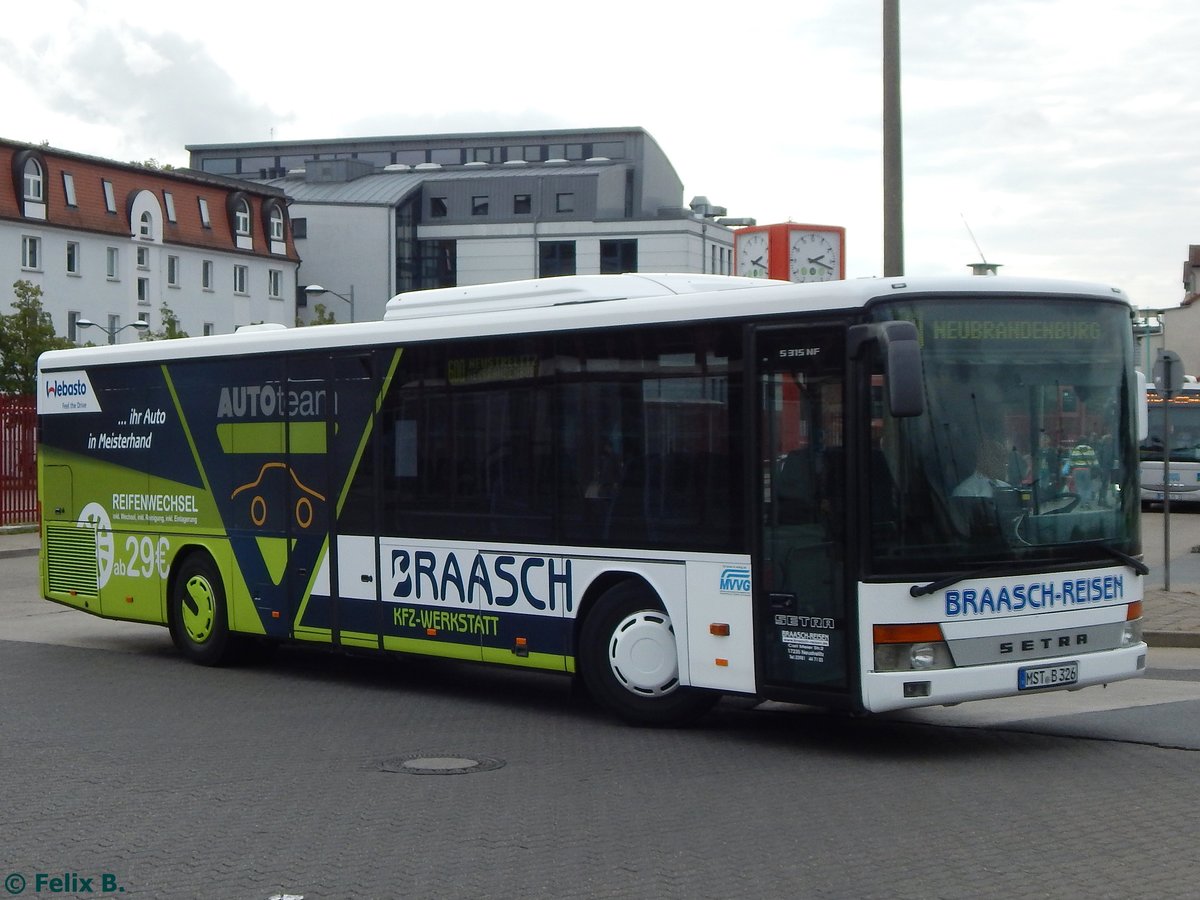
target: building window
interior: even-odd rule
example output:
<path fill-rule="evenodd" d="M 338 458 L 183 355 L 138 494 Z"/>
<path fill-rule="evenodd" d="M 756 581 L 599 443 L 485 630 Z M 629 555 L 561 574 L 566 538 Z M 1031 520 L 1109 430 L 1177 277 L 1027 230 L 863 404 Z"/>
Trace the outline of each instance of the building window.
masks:
<path fill-rule="evenodd" d="M 138 269 L 143 270 L 149 269 L 150 265 L 150 252 L 148 247 L 138 246 L 136 249 L 136 264 Z"/>
<path fill-rule="evenodd" d="M 206 228 L 211 228 L 211 221 L 208 204 L 206 199 L 202 197 L 198 198 L 198 202 L 202 226 Z"/>
<path fill-rule="evenodd" d="M 270 269 L 268 272 L 268 294 L 271 299 L 282 299 L 282 270 Z"/>
<path fill-rule="evenodd" d="M 624 240 L 600 240 L 600 274 L 617 274 L 638 271 L 638 243 L 636 239 Z"/>
<path fill-rule="evenodd" d="M 483 148 L 471 148 L 469 151 L 471 161 L 491 163 L 499 160 L 499 148 L 485 147 Z"/>
<path fill-rule="evenodd" d="M 307 218 L 297 218 L 292 220 L 293 239 L 307 239 Z"/>
<path fill-rule="evenodd" d="M 531 201 L 531 194 L 526 193 L 514 195 L 513 206 L 513 213 L 516 215 L 530 214 L 532 206 Z"/>
<path fill-rule="evenodd" d="M 210 260 L 202 260 L 202 290 L 211 291 L 214 289 L 214 263 Z"/>
<path fill-rule="evenodd" d="M 108 344 L 116 344 L 116 336 L 121 327 L 120 315 L 108 315 Z"/>
<path fill-rule="evenodd" d="M 235 265 L 233 271 L 233 289 L 235 294 L 248 294 L 248 267 L 243 265 Z"/>
<path fill-rule="evenodd" d="M 556 212 L 562 213 L 575 212 L 575 194 L 572 192 L 556 193 Z"/>
<path fill-rule="evenodd" d="M 70 275 L 80 275 L 80 254 L 81 250 L 79 242 L 68 241 L 66 245 L 66 272 Z"/>
<path fill-rule="evenodd" d="M 430 149 L 429 156 L 430 162 L 438 163 L 444 165 L 460 165 L 463 161 L 464 150 L 461 148 Z"/>
<path fill-rule="evenodd" d="M 611 141 L 607 142 L 598 142 L 592 145 L 592 157 L 601 157 L 611 159 L 619 159 L 624 158 L 625 154 L 624 145 L 624 141 Z"/>
<path fill-rule="evenodd" d="M 150 318 L 149 320 L 150 312 L 140 311 L 137 314 L 137 321 L 146 323 L 149 327 Z"/>
<path fill-rule="evenodd" d="M 143 211 L 140 216 L 139 221 L 139 237 L 150 240 L 153 236 L 153 217 L 149 211 Z"/>
<path fill-rule="evenodd" d="M 170 255 L 167 258 L 167 286 L 176 288 L 180 287 L 180 260 L 178 256 Z"/>
<path fill-rule="evenodd" d="M 173 223 L 177 221 L 173 195 L 170 191 L 163 191 L 164 204 L 168 221 Z"/>
<path fill-rule="evenodd" d="M 539 277 L 546 277 L 576 274 L 576 246 L 574 241 L 544 241 L 539 244 Z"/>
<path fill-rule="evenodd" d="M 540 161 L 543 159 L 543 149 L 541 145 L 522 145 L 520 146 L 509 146 L 505 148 L 505 156 L 506 160 L 521 160 L 529 162 Z"/>
<path fill-rule="evenodd" d="M 277 206 L 271 210 L 269 219 L 270 235 L 270 239 L 274 241 L 284 241 L 284 219 L 282 211 Z"/>
<path fill-rule="evenodd" d="M 215 327 L 213 323 L 205 322 L 203 325 L 203 336 L 209 336 L 215 334 Z"/>
<path fill-rule="evenodd" d="M 119 249 L 114 247 L 108 247 L 106 251 L 106 275 L 109 280 L 119 280 Z"/>
<path fill-rule="evenodd" d="M 139 305 L 149 305 L 150 301 L 150 279 L 147 277 L 139 277 L 137 280 L 137 297 Z"/>
<path fill-rule="evenodd" d="M 44 177 L 41 164 L 35 159 L 31 158 L 25 161 L 23 172 L 23 185 L 24 199 L 36 202 L 42 202 L 44 198 Z"/>
<path fill-rule="evenodd" d="M 67 336 L 68 340 L 74 343 L 78 342 L 78 327 L 77 323 L 80 316 L 79 311 L 68 311 L 67 316 Z"/>
<path fill-rule="evenodd" d="M 447 216 L 447 198 L 443 197 L 432 197 L 430 200 L 430 214 L 431 218 L 439 218 Z"/>
<path fill-rule="evenodd" d="M 21 264 L 23 269 L 32 270 L 36 270 L 40 269 L 41 257 L 41 238 L 30 236 L 22 236 L 22 259 Z"/>
<path fill-rule="evenodd" d="M 106 210 L 110 213 L 115 214 L 117 210 L 113 185 L 109 180 L 102 180 L 102 184 L 105 201 Z"/>
<path fill-rule="evenodd" d="M 250 209 L 248 202 L 243 199 L 238 202 L 235 209 L 235 228 L 237 235 L 250 235 L 251 223 Z"/>
<path fill-rule="evenodd" d="M 455 240 L 424 240 L 418 242 L 417 276 L 414 287 L 419 289 L 457 286 L 457 245 Z"/>
<path fill-rule="evenodd" d="M 487 216 L 489 209 L 489 201 L 488 196 L 484 195 L 472 196 L 472 216 Z"/>
<path fill-rule="evenodd" d="M 73 207 L 78 206 L 73 175 L 65 172 L 62 175 L 63 181 L 65 201 L 68 206 Z"/>

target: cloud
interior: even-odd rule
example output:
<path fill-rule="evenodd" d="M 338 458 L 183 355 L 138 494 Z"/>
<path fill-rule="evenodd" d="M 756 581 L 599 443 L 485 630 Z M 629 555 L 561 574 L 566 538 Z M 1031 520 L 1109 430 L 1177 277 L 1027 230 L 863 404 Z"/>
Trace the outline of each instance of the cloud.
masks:
<path fill-rule="evenodd" d="M 279 117 L 268 107 L 249 98 L 229 74 L 217 65 L 201 44 L 172 33 L 154 34 L 135 28 L 80 27 L 78 22 L 62 36 L 49 36 L 23 47 L 0 38 L 0 60 L 27 85 L 50 120 L 117 132 L 117 144 L 129 159 L 185 162 L 183 148 L 186 143 L 211 143 L 240 140 L 270 140 L 270 129 L 280 124 Z M 67 144 L 63 148 L 86 152 L 89 148 Z M 22 139 L 37 141 L 47 136 L 30 134 Z"/>

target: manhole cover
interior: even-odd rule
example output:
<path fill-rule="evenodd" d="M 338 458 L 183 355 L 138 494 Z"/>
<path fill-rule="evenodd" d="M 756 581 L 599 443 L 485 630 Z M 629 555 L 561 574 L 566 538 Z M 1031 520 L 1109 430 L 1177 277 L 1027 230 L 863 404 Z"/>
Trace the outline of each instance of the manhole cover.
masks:
<path fill-rule="evenodd" d="M 437 753 L 421 752 L 384 760 L 381 767 L 384 772 L 411 774 L 446 775 L 468 774 L 498 769 L 504 765 L 504 760 L 472 754 Z"/>

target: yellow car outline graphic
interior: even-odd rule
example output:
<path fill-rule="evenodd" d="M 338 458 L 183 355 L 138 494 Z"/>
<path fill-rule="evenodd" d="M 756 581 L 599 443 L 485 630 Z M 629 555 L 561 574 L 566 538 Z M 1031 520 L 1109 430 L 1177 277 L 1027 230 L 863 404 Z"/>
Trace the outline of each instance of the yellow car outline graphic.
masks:
<path fill-rule="evenodd" d="M 267 471 L 271 469 L 284 469 L 290 476 L 296 486 L 303 492 L 324 502 L 326 498 L 321 494 L 303 484 L 290 466 L 281 461 L 265 463 L 260 470 L 256 479 L 235 489 L 230 496 L 231 501 L 242 492 L 256 488 L 261 484 Z M 306 530 L 313 522 L 313 505 L 308 496 L 300 495 L 294 510 L 297 524 Z M 263 527 L 267 518 L 267 504 L 261 493 L 251 498 L 250 509 L 250 519 L 256 527 Z"/>

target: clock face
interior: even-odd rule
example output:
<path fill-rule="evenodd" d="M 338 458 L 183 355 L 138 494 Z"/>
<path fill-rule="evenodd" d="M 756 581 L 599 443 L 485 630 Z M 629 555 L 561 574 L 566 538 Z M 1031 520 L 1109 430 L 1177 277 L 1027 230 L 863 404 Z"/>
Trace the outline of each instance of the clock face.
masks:
<path fill-rule="evenodd" d="M 737 242 L 737 275 L 761 278 L 769 278 L 768 267 L 769 233 L 761 231 L 738 235 Z"/>
<path fill-rule="evenodd" d="M 792 282 L 818 282 L 836 280 L 841 277 L 841 237 L 836 231 L 791 231 L 789 251 L 789 277 Z"/>

